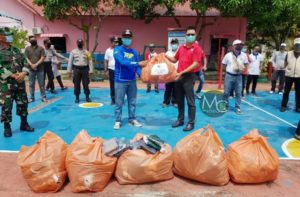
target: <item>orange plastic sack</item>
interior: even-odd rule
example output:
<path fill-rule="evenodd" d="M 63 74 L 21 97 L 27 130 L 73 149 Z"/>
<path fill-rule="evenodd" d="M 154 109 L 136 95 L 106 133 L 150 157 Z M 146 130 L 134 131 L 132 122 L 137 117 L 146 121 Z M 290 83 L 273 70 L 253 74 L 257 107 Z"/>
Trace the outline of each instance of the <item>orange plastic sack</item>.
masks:
<path fill-rule="evenodd" d="M 187 178 L 195 180 L 201 182 L 214 185 L 226 185 L 229 181 L 228 165 L 226 160 L 226 156 L 224 151 L 224 147 L 220 139 L 216 133 L 210 125 L 206 127 L 198 130 L 192 133 L 181 140 L 177 144 L 174 150 L 174 173 Z"/>
<path fill-rule="evenodd" d="M 55 192 L 59 190 L 63 185 L 67 175 L 65 167 L 65 161 L 67 150 L 67 144 L 63 140 L 53 133 L 48 130 L 39 140 L 36 144 L 30 147 L 22 146 L 20 151 L 18 155 L 18 164 L 27 183 L 31 189 L 35 192 Z"/>
<path fill-rule="evenodd" d="M 142 81 L 146 83 L 166 83 L 174 81 L 176 77 L 177 72 L 176 69 L 172 63 L 165 57 L 164 53 L 161 53 L 156 56 L 150 59 L 146 66 L 142 68 L 142 72 L 141 77 Z"/>
<path fill-rule="evenodd" d="M 227 153 L 227 158 L 229 167 L 229 171 L 230 175 L 232 181 L 238 183 L 259 183 L 271 181 L 275 180 L 277 178 L 279 165 L 279 161 L 277 153 L 271 147 L 267 142 L 266 138 L 260 135 L 258 131 L 254 129 L 244 136 L 237 141 L 229 145 Z"/>
<path fill-rule="evenodd" d="M 116 169 L 115 176 L 120 184 L 140 184 L 145 183 L 156 182 L 170 179 L 174 177 L 172 170 L 173 162 L 173 157 L 170 145 L 166 145 L 166 150 L 164 154 L 159 152 L 152 154 L 140 149 L 136 150 L 128 150 L 123 153 L 119 159 Z M 137 134 L 134 140 L 138 140 L 142 138 L 142 134 Z"/>
<path fill-rule="evenodd" d="M 116 165 L 117 159 L 115 158 L 106 156 L 102 151 L 102 145 L 104 141 L 100 138 L 91 138 L 84 129 L 78 134 L 69 147 L 67 152 L 66 165 L 67 170 L 70 181 L 72 192 L 78 192 L 91 191 L 96 192 L 101 191 L 105 188 L 113 174 Z"/>

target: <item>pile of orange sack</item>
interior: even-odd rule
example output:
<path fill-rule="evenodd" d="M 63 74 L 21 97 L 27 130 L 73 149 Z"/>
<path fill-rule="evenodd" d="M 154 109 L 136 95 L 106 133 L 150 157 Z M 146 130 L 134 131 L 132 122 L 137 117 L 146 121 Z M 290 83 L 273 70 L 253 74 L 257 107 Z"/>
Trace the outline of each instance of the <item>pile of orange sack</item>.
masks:
<path fill-rule="evenodd" d="M 278 157 L 276 153 L 267 142 L 266 138 L 260 135 L 258 131 L 254 129 L 237 141 L 229 145 L 226 154 L 223 145 L 217 134 L 210 125 L 209 125 L 190 134 L 178 142 L 173 153 L 170 146 L 156 135 L 151 135 L 137 134 L 132 140 L 118 139 L 114 138 L 107 140 L 98 137 L 93 138 L 84 130 L 79 133 L 69 146 L 59 137 L 48 130 L 35 145 L 28 147 L 23 146 L 18 155 L 18 164 L 20 167 L 24 178 L 31 189 L 35 192 L 57 192 L 62 188 L 68 177 L 72 192 L 98 192 L 103 191 L 111 179 L 114 175 L 119 184 L 140 184 L 158 182 L 172 179 L 174 174 L 203 183 L 214 185 L 226 185 L 230 180 L 236 183 L 251 184 L 273 181 L 277 178 L 279 163 Z"/>

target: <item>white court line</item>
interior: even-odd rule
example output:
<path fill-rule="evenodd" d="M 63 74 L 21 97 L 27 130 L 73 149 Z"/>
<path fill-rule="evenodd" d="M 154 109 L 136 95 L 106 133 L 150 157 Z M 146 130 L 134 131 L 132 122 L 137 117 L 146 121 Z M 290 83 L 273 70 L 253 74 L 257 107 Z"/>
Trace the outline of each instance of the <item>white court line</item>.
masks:
<path fill-rule="evenodd" d="M 19 153 L 19 151 L 15 151 L 5 150 L 0 150 L 0 153 Z"/>
<path fill-rule="evenodd" d="M 269 112 L 264 110 L 264 109 L 261 108 L 256 106 L 253 104 L 251 104 L 251 103 L 244 100 L 241 101 L 263 112 L 283 122 L 295 128 L 297 128 L 297 126 L 292 124 L 292 123 L 289 122 Z"/>

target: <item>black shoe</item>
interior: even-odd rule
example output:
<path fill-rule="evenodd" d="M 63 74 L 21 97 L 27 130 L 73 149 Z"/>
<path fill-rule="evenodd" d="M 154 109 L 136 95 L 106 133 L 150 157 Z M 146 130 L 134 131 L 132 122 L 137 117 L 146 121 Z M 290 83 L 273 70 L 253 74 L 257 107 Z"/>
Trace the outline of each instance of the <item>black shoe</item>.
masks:
<path fill-rule="evenodd" d="M 79 103 L 79 98 L 76 98 L 75 101 L 75 103 Z"/>
<path fill-rule="evenodd" d="M 92 100 L 88 97 L 86 97 L 86 102 L 92 102 Z"/>
<path fill-rule="evenodd" d="M 280 110 L 281 112 L 285 112 L 286 111 L 286 107 L 281 107 Z"/>
<path fill-rule="evenodd" d="M 49 91 L 53 94 L 57 94 L 57 91 L 53 90 Z"/>
<path fill-rule="evenodd" d="M 68 87 L 62 87 L 61 90 L 65 90 L 69 88 Z"/>
<path fill-rule="evenodd" d="M 281 107 L 280 112 L 285 112 L 286 111 L 286 107 Z"/>
<path fill-rule="evenodd" d="M 12 132 L 10 127 L 8 128 L 4 128 L 4 137 L 7 137 L 5 138 L 10 137 L 12 136 Z"/>
<path fill-rule="evenodd" d="M 182 121 L 178 121 L 178 120 L 172 124 L 172 127 L 175 128 L 181 126 L 185 125 L 184 124 Z"/>
<path fill-rule="evenodd" d="M 297 108 L 295 111 L 299 113 L 300 113 L 300 108 Z"/>
<path fill-rule="evenodd" d="M 190 131 L 194 129 L 194 124 L 190 123 L 188 123 L 184 129 L 183 127 L 183 131 Z"/>
<path fill-rule="evenodd" d="M 32 128 L 27 122 L 25 123 L 21 123 L 20 130 L 23 131 L 30 132 L 34 132 L 34 128 Z"/>
<path fill-rule="evenodd" d="M 149 93 L 151 90 L 152 89 L 147 88 L 146 93 Z"/>
<path fill-rule="evenodd" d="M 154 90 L 156 91 L 154 92 L 159 93 L 159 90 L 157 89 Z"/>
<path fill-rule="evenodd" d="M 115 105 L 115 102 L 113 101 L 112 100 L 111 105 Z"/>

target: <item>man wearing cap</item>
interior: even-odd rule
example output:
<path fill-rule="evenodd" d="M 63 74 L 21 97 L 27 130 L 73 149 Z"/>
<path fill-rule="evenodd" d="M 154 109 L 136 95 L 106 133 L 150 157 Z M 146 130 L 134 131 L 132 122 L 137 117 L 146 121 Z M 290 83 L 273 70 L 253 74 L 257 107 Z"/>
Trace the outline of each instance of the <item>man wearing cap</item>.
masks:
<path fill-rule="evenodd" d="M 196 110 L 194 92 L 194 84 L 196 76 L 196 72 L 199 72 L 199 68 L 201 69 L 203 66 L 203 60 L 205 56 L 203 51 L 196 41 L 196 31 L 194 27 L 188 27 L 186 30 L 186 43 L 180 46 L 177 52 L 174 57 L 166 56 L 171 62 L 176 63 L 178 60 L 178 66 L 177 71 L 178 73 L 175 84 L 176 92 L 176 100 L 178 104 L 178 116 L 176 121 L 172 125 L 173 128 L 178 127 L 184 125 L 185 100 L 186 97 L 188 108 L 188 122 L 182 131 L 190 131 L 194 129 Z"/>
<path fill-rule="evenodd" d="M 147 55 L 145 59 L 148 60 L 149 60 L 154 57 L 158 55 L 157 54 L 154 49 L 155 45 L 152 43 L 148 45 L 150 46 L 149 47 L 150 53 L 148 54 Z M 151 90 L 151 83 L 147 83 L 147 91 L 146 91 L 148 94 Z M 159 93 L 158 87 L 158 83 L 156 83 L 154 84 L 155 92 L 158 93 Z"/>
<path fill-rule="evenodd" d="M 223 59 L 222 62 L 223 65 L 226 69 L 226 73 L 224 83 L 224 92 L 223 99 L 228 103 L 228 98 L 230 95 L 231 90 L 234 89 L 235 95 L 236 95 L 235 110 L 237 114 L 241 114 L 240 106 L 241 102 L 242 82 L 242 74 L 247 67 L 248 63 L 248 59 L 246 55 L 242 50 L 244 45 L 242 41 L 240 40 L 234 40 L 233 44 L 233 51 L 226 54 Z M 227 105 L 228 108 L 228 104 Z"/>
<path fill-rule="evenodd" d="M 280 111 L 282 112 L 286 111 L 287 105 L 289 98 L 289 94 L 294 83 L 295 88 L 295 92 L 296 112 L 300 113 L 300 38 L 296 38 L 294 41 L 294 50 L 288 52 L 285 61 L 285 86 Z"/>
<path fill-rule="evenodd" d="M 79 100 L 80 91 L 80 87 L 81 81 L 83 86 L 83 87 L 86 98 L 86 102 L 91 102 L 90 96 L 89 83 L 90 82 L 89 75 L 91 73 L 93 73 L 93 63 L 91 54 L 86 50 L 83 48 L 84 44 L 82 39 L 78 39 L 77 42 L 77 48 L 72 50 L 70 54 L 69 59 L 67 71 L 68 73 L 72 73 L 72 68 L 73 70 L 73 79 L 74 87 L 75 103 L 79 103 L 80 99 Z"/>
<path fill-rule="evenodd" d="M 115 47 L 119 46 L 119 41 L 118 37 L 115 36 L 111 38 L 111 46 L 106 50 L 104 58 L 104 67 L 105 75 L 109 77 L 110 87 L 111 105 L 114 105 L 115 103 L 115 89 L 114 85 L 115 81 L 114 79 L 115 69 L 115 61 L 113 53 Z"/>
<path fill-rule="evenodd" d="M 138 53 L 132 47 L 131 49 L 133 33 L 128 29 L 122 32 L 122 46 L 117 47 L 114 49 L 115 67 L 115 88 L 116 94 L 115 117 L 115 123 L 113 128 L 117 130 L 121 128 L 122 114 L 122 107 L 124 103 L 125 95 L 127 96 L 128 104 L 128 116 L 129 114 L 128 123 L 135 127 L 140 127 L 143 125 L 137 121 L 135 116 L 136 104 L 137 90 L 136 79 L 136 75 L 139 74 L 140 76 L 140 66 L 145 66 L 145 62 L 139 62 Z"/>
<path fill-rule="evenodd" d="M 36 38 L 34 36 L 30 36 L 29 38 L 30 46 L 26 47 L 25 52 L 26 59 L 29 67 L 29 85 L 30 95 L 29 102 L 34 102 L 35 100 L 35 82 L 36 78 L 37 78 L 40 90 L 41 98 L 42 102 L 47 102 L 45 90 L 44 69 L 44 64 L 43 64 L 45 57 L 45 51 L 42 47 L 38 45 Z"/>
<path fill-rule="evenodd" d="M 285 50 L 286 49 L 286 45 L 287 44 L 283 43 L 280 46 L 279 51 L 276 51 L 271 58 L 272 62 L 273 71 L 271 83 L 271 89 L 270 94 L 272 94 L 274 93 L 276 88 L 276 84 L 279 77 L 279 82 L 278 91 L 281 95 L 284 87 L 285 69 L 285 61 L 287 53 Z"/>
<path fill-rule="evenodd" d="M 25 60 L 20 52 L 20 50 L 12 46 L 13 38 L 11 33 L 4 30 L 0 28 L 0 88 L 0 104 L 2 107 L 1 122 L 5 123 L 4 124 L 4 137 L 12 137 L 12 132 L 10 123 L 12 120 L 12 112 L 13 102 L 15 99 L 17 110 L 17 115 L 21 116 L 21 121 L 20 130 L 29 132 L 33 132 L 34 128 L 30 127 L 27 121 L 28 109 L 28 103 L 25 84 L 24 79 L 29 72 L 28 68 L 24 67 L 24 62 Z"/>

